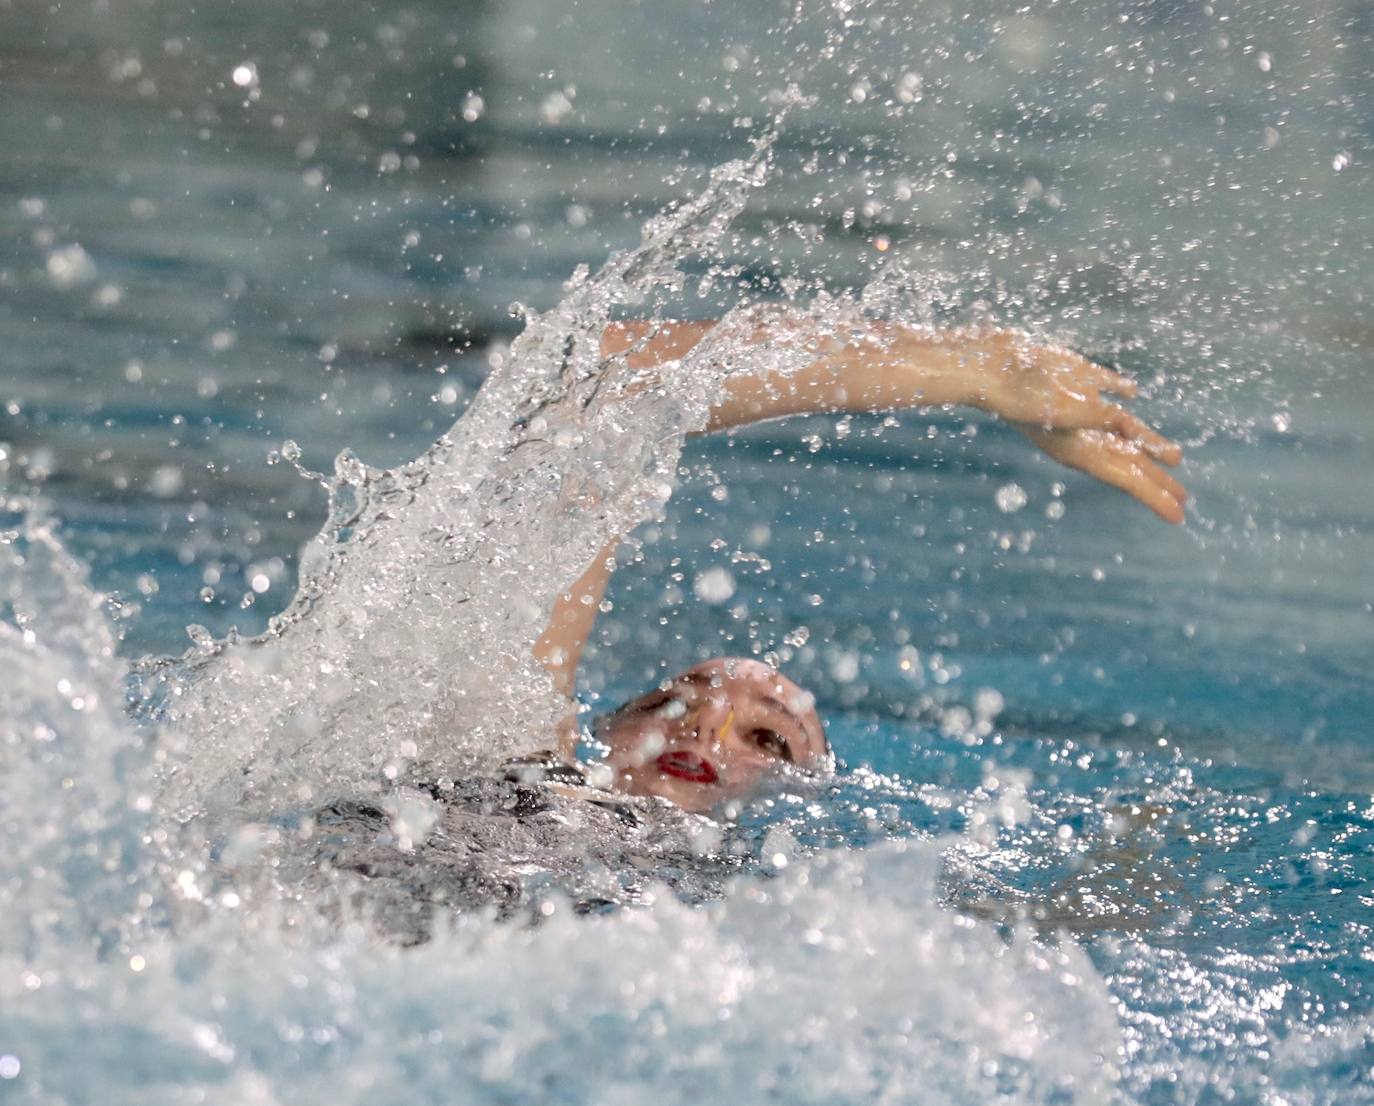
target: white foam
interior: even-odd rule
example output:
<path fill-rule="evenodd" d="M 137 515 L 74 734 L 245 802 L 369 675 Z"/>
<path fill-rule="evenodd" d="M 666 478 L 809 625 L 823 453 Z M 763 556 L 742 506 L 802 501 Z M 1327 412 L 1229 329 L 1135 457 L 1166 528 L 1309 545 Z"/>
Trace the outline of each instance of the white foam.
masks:
<path fill-rule="evenodd" d="M 895 843 L 862 853 L 831 853 L 789 865 L 784 878 L 742 880 L 722 903 L 706 909 L 685 908 L 666 892 L 649 908 L 589 920 L 560 907 L 536 929 L 468 920 L 417 950 L 380 950 L 357 928 L 343 938 L 287 934 L 265 916 L 221 917 L 208 927 L 139 945 L 140 971 L 121 961 L 49 976 L 38 990 L 26 990 L 8 963 L 0 973 L 0 1001 L 11 1016 L 7 1046 L 23 1060 L 26 1079 L 56 1100 L 120 1103 L 208 1100 L 338 1105 L 404 1101 L 624 1103 L 787 1102 L 1096 1103 L 1110 1098 L 1121 1044 L 1110 999 L 1084 955 L 1071 945 L 1056 949 L 999 935 L 938 905 L 935 888 L 939 845 Z M 92 1049 L 78 1065 L 64 1062 L 78 1048 Z"/>

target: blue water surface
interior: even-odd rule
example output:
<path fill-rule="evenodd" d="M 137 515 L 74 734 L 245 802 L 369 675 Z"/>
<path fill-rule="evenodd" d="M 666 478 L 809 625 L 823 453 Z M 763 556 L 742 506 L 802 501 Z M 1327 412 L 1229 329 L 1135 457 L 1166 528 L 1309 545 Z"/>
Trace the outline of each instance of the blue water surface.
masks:
<path fill-rule="evenodd" d="M 180 652 L 188 623 L 258 632 L 291 595 L 297 550 L 323 520 L 324 491 L 275 458 L 289 437 L 308 468 L 326 470 L 345 446 L 378 466 L 413 458 L 454 421 L 520 323 L 510 304 L 552 307 L 572 270 L 636 241 L 644 217 L 701 185 L 710 166 L 747 152 L 794 84 L 803 99 L 776 128 L 777 171 L 741 220 L 728 290 L 667 308 L 703 314 L 739 298 L 772 299 L 789 276 L 856 289 L 899 256 L 910 269 L 910 302 L 943 321 L 994 320 L 1077 346 L 1141 381 L 1140 411 L 1188 447 L 1180 475 L 1195 496 L 1185 526 L 1171 530 L 1115 492 L 1053 466 L 1008 427 L 961 411 L 796 420 L 691 443 L 673 502 L 624 555 L 582 674 L 584 698 L 600 710 L 706 655 L 768 652 L 817 695 L 842 766 L 836 784 L 807 804 L 766 803 L 744 815 L 817 851 L 959 834 L 969 873 L 949 894 L 970 915 L 1082 945 L 1110 992 L 1125 1043 L 1117 1089 L 1125 1102 L 1374 1102 L 1374 734 L 1374 461 L 1370 242 L 1374 156 L 1374 26 L 1363 3 L 837 4 L 483 3 L 307 7 L 114 3 L 0 7 L 0 471 L 11 490 L 36 494 L 99 588 L 123 599 L 123 655 Z M 694 598 L 695 576 L 720 565 L 731 571 L 737 593 L 716 606 Z M 1008 484 L 1024 491 L 1024 507 L 998 506 Z"/>

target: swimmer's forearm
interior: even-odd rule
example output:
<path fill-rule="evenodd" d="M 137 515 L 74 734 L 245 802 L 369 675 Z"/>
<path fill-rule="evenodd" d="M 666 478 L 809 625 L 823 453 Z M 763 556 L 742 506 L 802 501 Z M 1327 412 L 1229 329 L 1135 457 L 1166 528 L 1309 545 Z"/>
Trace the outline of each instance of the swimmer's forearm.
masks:
<path fill-rule="evenodd" d="M 728 429 L 780 417 L 833 412 L 876 412 L 927 406 L 978 404 L 985 398 L 989 359 L 979 348 L 979 339 L 966 331 L 929 332 L 874 322 L 846 341 L 828 336 L 787 335 L 788 339 L 809 342 L 815 349 L 814 361 L 799 370 L 734 376 L 726 380 L 720 400 L 712 408 L 706 432 Z M 646 368 L 683 358 L 712 328 L 713 322 L 669 322 L 633 321 L 608 327 L 602 345 L 604 354 L 626 353 L 632 368 Z M 761 329 L 755 339 L 760 342 L 777 336 Z"/>
<path fill-rule="evenodd" d="M 983 393 L 984 363 L 973 343 L 956 333 L 920 332 L 907 328 L 870 324 L 873 329 L 846 342 L 826 338 L 818 344 L 816 360 L 794 372 L 735 377 L 726 381 L 721 401 L 713 407 L 707 431 L 723 430 L 773 418 L 820 413 L 874 413 L 921 407 L 976 404 Z"/>
<path fill-rule="evenodd" d="M 752 339 L 813 351 L 814 357 L 800 369 L 729 377 L 710 413 L 707 432 L 790 415 L 835 412 L 877 412 L 917 407 L 968 405 L 994 413 L 1026 434 L 1036 446 L 1058 462 L 1085 472 L 1139 500 L 1168 522 L 1183 522 L 1187 490 L 1165 470 L 1181 461 L 1181 447 L 1107 397 L 1136 395 L 1135 382 L 1064 347 L 1035 343 L 1023 332 L 989 329 L 930 331 L 871 321 L 846 338 L 824 333 L 806 321 L 782 319 L 772 329 L 760 328 Z M 632 368 L 648 368 L 682 358 L 713 329 L 714 323 L 640 321 L 615 324 L 606 330 L 602 349 L 608 354 L 625 353 Z"/>
<path fill-rule="evenodd" d="M 606 546 L 571 587 L 557 597 L 548 626 L 534 646 L 534 656 L 550 674 L 556 687 L 571 703 L 575 694 L 577 672 L 582 652 L 594 625 L 598 610 L 614 567 L 617 539 Z M 575 752 L 577 729 L 576 713 L 571 710 L 559 727 L 559 750 L 565 758 L 571 759 Z"/>

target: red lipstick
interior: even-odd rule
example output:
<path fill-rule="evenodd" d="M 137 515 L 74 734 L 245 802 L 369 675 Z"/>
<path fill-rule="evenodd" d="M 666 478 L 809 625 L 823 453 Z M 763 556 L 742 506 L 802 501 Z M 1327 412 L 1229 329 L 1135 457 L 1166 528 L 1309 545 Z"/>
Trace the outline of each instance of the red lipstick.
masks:
<path fill-rule="evenodd" d="M 656 766 L 662 774 L 698 783 L 713 784 L 718 781 L 718 772 L 710 762 L 691 752 L 675 751 L 661 755 L 656 761 Z"/>

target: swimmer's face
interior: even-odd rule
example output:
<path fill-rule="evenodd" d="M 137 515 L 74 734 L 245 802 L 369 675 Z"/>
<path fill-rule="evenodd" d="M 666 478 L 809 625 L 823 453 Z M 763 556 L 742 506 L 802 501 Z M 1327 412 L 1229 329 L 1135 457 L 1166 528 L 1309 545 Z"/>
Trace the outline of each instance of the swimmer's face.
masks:
<path fill-rule="evenodd" d="M 749 792 L 767 775 L 789 767 L 814 768 L 825 762 L 830 752 L 811 695 L 761 661 L 726 658 L 705 662 L 685 671 L 657 689 L 626 704 L 607 720 L 598 734 L 611 751 L 606 762 L 616 771 L 618 788 L 633 794 L 660 796 L 689 811 L 706 811 Z"/>

